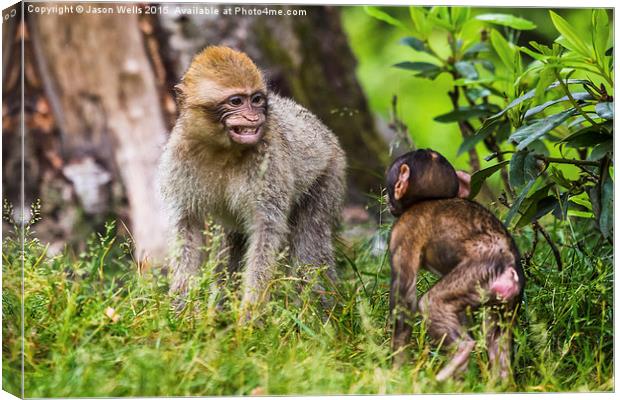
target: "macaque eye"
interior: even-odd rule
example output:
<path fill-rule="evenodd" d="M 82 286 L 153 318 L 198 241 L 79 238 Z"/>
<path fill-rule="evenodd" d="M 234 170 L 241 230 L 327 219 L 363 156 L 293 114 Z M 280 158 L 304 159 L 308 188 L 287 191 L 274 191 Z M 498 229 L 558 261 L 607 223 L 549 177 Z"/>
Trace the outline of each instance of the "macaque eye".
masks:
<path fill-rule="evenodd" d="M 229 98 L 228 103 L 233 106 L 237 107 L 242 105 L 243 103 L 243 98 L 240 96 L 233 96 Z"/>
<path fill-rule="evenodd" d="M 254 106 L 260 106 L 264 103 L 264 99 L 265 100 L 263 95 L 259 93 L 257 93 L 252 97 L 251 101 Z"/>

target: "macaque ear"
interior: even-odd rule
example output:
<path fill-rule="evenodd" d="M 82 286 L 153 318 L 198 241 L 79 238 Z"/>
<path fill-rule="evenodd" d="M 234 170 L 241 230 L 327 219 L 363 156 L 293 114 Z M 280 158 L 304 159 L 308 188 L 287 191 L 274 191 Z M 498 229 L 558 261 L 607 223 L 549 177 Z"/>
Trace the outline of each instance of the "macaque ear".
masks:
<path fill-rule="evenodd" d="M 471 175 L 463 171 L 456 171 L 457 177 L 459 181 L 459 185 L 458 196 L 460 198 L 465 198 L 469 197 L 470 193 L 470 189 Z"/>
<path fill-rule="evenodd" d="M 184 104 L 185 96 L 185 92 L 186 86 L 182 83 L 180 83 L 174 86 L 174 90 L 176 97 L 178 105 L 181 106 Z"/>
<path fill-rule="evenodd" d="M 175 93 L 176 92 L 178 94 L 183 94 L 185 90 L 185 85 L 183 83 L 179 83 L 174 86 Z"/>
<path fill-rule="evenodd" d="M 399 173 L 397 181 L 395 187 L 394 192 L 394 196 L 395 200 L 399 200 L 403 198 L 408 189 L 410 173 L 410 169 L 406 163 L 403 163 L 399 169 Z"/>

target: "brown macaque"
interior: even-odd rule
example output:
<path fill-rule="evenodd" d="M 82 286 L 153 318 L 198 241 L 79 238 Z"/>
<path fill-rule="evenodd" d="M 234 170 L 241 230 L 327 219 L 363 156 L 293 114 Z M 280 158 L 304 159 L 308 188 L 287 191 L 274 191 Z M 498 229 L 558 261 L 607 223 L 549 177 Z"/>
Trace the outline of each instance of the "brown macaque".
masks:
<path fill-rule="evenodd" d="M 505 380 L 510 375 L 510 353 L 512 342 L 511 322 L 520 300 L 525 281 L 518 250 L 511 236 L 499 220 L 478 203 L 453 196 L 453 198 L 416 201 L 400 213 L 390 233 L 391 273 L 390 310 L 395 319 L 393 337 L 394 362 L 397 367 L 405 361 L 404 347 L 409 343 L 412 330 L 411 322 L 418 309 L 426 320 L 428 332 L 433 339 L 454 352 L 453 357 L 435 377 L 440 381 L 447 379 L 467 368 L 469 356 L 475 344 L 468 331 L 468 312 L 483 306 L 488 307 L 487 334 L 487 344 L 492 372 Z M 417 275 L 422 266 L 442 277 L 418 302 L 416 290 Z M 395 187 L 401 174 L 388 175 L 388 187 Z M 418 192 L 424 188 L 410 187 L 404 191 Z M 452 179 L 451 193 L 456 194 L 456 182 Z M 420 180 L 404 180 L 409 183 L 420 184 Z"/>
<path fill-rule="evenodd" d="M 451 164 L 440 154 L 430 149 L 422 149 L 406 153 L 394 160 L 387 172 L 387 181 L 388 203 L 390 211 L 394 216 L 398 216 L 414 203 L 422 200 L 459 197 L 464 198 L 468 197 L 470 192 L 470 175 L 462 171 L 455 171 Z"/>
<path fill-rule="evenodd" d="M 171 292 L 183 298 L 193 277 L 199 273 L 203 258 L 201 230 L 207 217 L 211 217 L 224 228 L 228 262 L 222 269 L 223 274 L 230 275 L 240 271 L 244 263 L 242 305 L 246 319 L 250 317 L 249 310 L 268 297 L 266 292 L 279 254 L 287 245 L 294 266 L 327 267 L 327 276 L 335 279 L 332 233 L 339 220 L 345 189 L 345 156 L 334 134 L 311 113 L 291 100 L 278 96 L 267 89 L 262 73 L 244 53 L 225 47 L 207 47 L 196 56 L 178 86 L 180 113 L 160 161 L 160 184 L 181 247 L 173 254 Z"/>

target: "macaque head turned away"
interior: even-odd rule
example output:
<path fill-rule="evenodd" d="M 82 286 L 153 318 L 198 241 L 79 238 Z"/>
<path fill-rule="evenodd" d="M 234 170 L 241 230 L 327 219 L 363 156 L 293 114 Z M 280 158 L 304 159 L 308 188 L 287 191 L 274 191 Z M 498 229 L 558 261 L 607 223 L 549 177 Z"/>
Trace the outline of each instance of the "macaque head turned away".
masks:
<path fill-rule="evenodd" d="M 387 178 L 388 205 L 391 213 L 395 216 L 399 216 L 409 207 L 413 204 L 423 200 L 459 197 L 464 198 L 469 196 L 470 190 L 470 175 L 461 171 L 456 172 L 447 159 L 437 152 L 430 149 L 421 149 L 406 153 L 395 160 L 388 169 Z"/>

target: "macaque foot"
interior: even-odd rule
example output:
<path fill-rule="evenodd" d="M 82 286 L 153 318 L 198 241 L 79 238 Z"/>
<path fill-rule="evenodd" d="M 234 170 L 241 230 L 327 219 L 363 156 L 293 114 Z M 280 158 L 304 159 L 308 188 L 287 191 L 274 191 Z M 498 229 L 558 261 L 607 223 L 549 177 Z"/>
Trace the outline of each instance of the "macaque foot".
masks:
<path fill-rule="evenodd" d="M 400 348 L 394 355 L 392 361 L 392 368 L 395 369 L 399 369 L 406 361 L 406 355 L 405 350 L 404 348 Z"/>
<path fill-rule="evenodd" d="M 461 372 L 466 369 L 469 356 L 475 345 L 475 342 L 472 340 L 464 340 L 459 343 L 456 353 L 453 357 L 448 363 L 436 376 L 437 381 L 441 382 L 446 380 L 454 376 L 457 372 Z"/>

